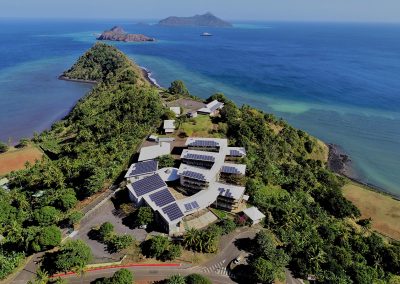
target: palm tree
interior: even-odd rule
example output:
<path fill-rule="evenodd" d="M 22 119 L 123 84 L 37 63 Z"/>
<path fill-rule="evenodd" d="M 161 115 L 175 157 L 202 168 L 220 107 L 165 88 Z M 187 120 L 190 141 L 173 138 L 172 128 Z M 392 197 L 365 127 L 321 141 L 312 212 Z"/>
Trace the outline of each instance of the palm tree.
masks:
<path fill-rule="evenodd" d="M 185 246 L 188 248 L 194 248 L 198 240 L 198 230 L 194 229 L 195 228 L 190 228 L 186 233 L 184 237 Z"/>

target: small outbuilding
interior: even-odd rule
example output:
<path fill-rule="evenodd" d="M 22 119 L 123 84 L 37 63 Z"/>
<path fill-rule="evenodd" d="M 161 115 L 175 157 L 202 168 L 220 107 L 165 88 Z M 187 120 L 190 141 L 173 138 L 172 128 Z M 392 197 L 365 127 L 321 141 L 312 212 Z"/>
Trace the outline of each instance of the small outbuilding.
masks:
<path fill-rule="evenodd" d="M 179 117 L 181 114 L 181 108 L 179 107 L 170 107 L 169 109 L 173 112 L 175 113 L 176 117 Z"/>
<path fill-rule="evenodd" d="M 175 130 L 175 120 L 164 120 L 163 128 L 165 133 L 168 134 L 173 133 Z"/>
<path fill-rule="evenodd" d="M 206 115 L 215 116 L 220 112 L 218 111 L 224 107 L 224 105 L 223 103 L 216 100 L 214 100 L 206 105 L 206 106 L 198 110 L 197 112 L 200 114 Z"/>
<path fill-rule="evenodd" d="M 254 207 L 251 207 L 244 210 L 243 211 L 244 215 L 252 222 L 252 226 L 253 225 L 260 223 L 265 217 L 265 216 L 258 208 Z"/>

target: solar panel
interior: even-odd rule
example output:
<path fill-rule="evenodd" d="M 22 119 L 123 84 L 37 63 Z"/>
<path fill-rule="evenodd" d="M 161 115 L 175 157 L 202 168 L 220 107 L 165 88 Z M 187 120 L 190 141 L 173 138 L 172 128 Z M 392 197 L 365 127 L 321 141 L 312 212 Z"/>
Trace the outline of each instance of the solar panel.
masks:
<path fill-rule="evenodd" d="M 219 143 L 215 141 L 209 140 L 195 140 L 189 144 L 190 146 L 199 147 L 219 147 Z"/>
<path fill-rule="evenodd" d="M 230 156 L 239 157 L 243 156 L 243 153 L 239 152 L 241 151 L 235 150 L 230 150 Z"/>
<path fill-rule="evenodd" d="M 134 165 L 129 173 L 129 176 L 135 176 L 153 172 L 157 171 L 157 162 L 154 160 L 148 160 L 150 161 L 139 162 L 135 164 Z"/>
<path fill-rule="evenodd" d="M 207 155 L 202 155 L 190 153 L 187 153 L 184 157 L 185 159 L 198 160 L 204 161 L 215 162 L 215 157 Z"/>
<path fill-rule="evenodd" d="M 132 187 L 138 197 L 149 193 L 156 190 L 167 186 L 165 183 L 158 174 L 154 174 L 154 175 L 149 176 L 142 179 L 133 183 L 132 182 Z"/>
<path fill-rule="evenodd" d="M 235 174 L 241 174 L 241 173 L 236 167 L 228 166 L 223 166 L 221 170 L 222 173 Z"/>
<path fill-rule="evenodd" d="M 168 217 L 171 221 L 177 220 L 178 219 L 184 216 L 184 215 L 176 203 L 173 203 L 163 208 L 162 209 L 162 210 Z"/>
<path fill-rule="evenodd" d="M 192 210 L 192 206 L 191 203 L 186 203 L 188 204 L 184 204 L 185 209 L 187 210 L 185 211 L 191 211 Z"/>
<path fill-rule="evenodd" d="M 152 201 L 159 207 L 162 207 L 166 205 L 175 201 L 175 199 L 171 193 L 167 188 L 162 189 L 162 190 L 152 194 L 149 196 Z"/>
<path fill-rule="evenodd" d="M 197 201 L 192 202 L 191 204 L 194 210 L 195 209 L 199 208 L 199 203 L 198 205 Z"/>
<path fill-rule="evenodd" d="M 184 171 L 183 170 L 182 175 L 186 177 L 191 178 L 202 181 L 206 181 L 206 179 L 204 175 L 202 174 L 191 171 Z"/>

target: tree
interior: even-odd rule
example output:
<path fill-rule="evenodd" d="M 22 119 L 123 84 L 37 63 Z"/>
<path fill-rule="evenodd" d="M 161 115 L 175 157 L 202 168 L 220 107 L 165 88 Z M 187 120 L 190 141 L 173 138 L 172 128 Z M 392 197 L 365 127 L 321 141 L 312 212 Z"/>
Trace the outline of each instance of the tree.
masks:
<path fill-rule="evenodd" d="M 114 273 L 114 274 L 111 278 L 111 283 L 116 284 L 132 284 L 134 280 L 134 276 L 132 272 L 126 269 L 121 269 Z"/>
<path fill-rule="evenodd" d="M 186 282 L 185 277 L 184 277 L 180 275 L 172 275 L 168 280 L 167 278 L 166 284 L 186 284 Z"/>
<path fill-rule="evenodd" d="M 8 146 L 8 145 L 0 141 L 0 153 L 3 153 L 7 151 L 9 147 Z"/>
<path fill-rule="evenodd" d="M 173 167 L 175 163 L 175 161 L 172 155 L 164 155 L 157 158 L 159 168 Z"/>
<path fill-rule="evenodd" d="M 113 253 L 116 252 L 118 252 L 128 247 L 132 244 L 134 240 L 132 236 L 128 235 L 120 235 L 122 236 L 116 235 L 112 235 L 107 241 L 108 250 Z"/>
<path fill-rule="evenodd" d="M 54 264 L 57 271 L 67 272 L 77 267 L 83 267 L 87 265 L 92 258 L 92 255 L 90 247 L 87 244 L 80 240 L 71 240 L 63 244 L 60 249 L 55 256 Z"/>
<path fill-rule="evenodd" d="M 176 80 L 171 83 L 171 85 L 168 90 L 170 94 L 178 95 L 189 96 L 190 94 L 184 83 L 180 80 Z"/>
<path fill-rule="evenodd" d="M 154 214 L 151 208 L 147 206 L 143 206 L 145 207 L 141 207 L 137 210 L 136 219 L 136 225 L 140 226 L 143 225 L 147 225 L 152 223 L 154 219 Z"/>
<path fill-rule="evenodd" d="M 167 109 L 164 113 L 161 118 L 164 120 L 172 120 L 176 119 L 176 113 L 169 109 Z"/>
<path fill-rule="evenodd" d="M 73 211 L 75 212 L 71 212 L 68 217 L 68 223 L 71 227 L 72 226 L 78 223 L 83 217 L 83 213 L 82 213 L 78 211 Z"/>
<path fill-rule="evenodd" d="M 17 146 L 15 147 L 22 148 L 27 147 L 29 144 L 30 140 L 27 138 L 21 138 Z"/>
<path fill-rule="evenodd" d="M 75 193 L 72 189 L 69 189 L 62 193 L 58 199 L 56 201 L 56 206 L 62 210 L 65 211 L 67 211 L 71 209 L 76 205 L 77 201 L 77 199 Z"/>
<path fill-rule="evenodd" d="M 182 248 L 180 245 L 176 244 L 170 244 L 170 245 L 166 251 L 164 251 L 164 256 L 165 260 L 173 260 L 182 255 Z"/>
<path fill-rule="evenodd" d="M 232 232 L 236 229 L 236 224 L 233 220 L 229 219 L 223 219 L 219 224 L 219 225 L 222 229 L 222 233 L 224 234 L 228 234 Z"/>
<path fill-rule="evenodd" d="M 149 252 L 152 257 L 161 258 L 165 252 L 169 248 L 170 244 L 170 242 L 168 238 L 163 236 L 156 236 L 150 239 L 150 241 Z"/>
<path fill-rule="evenodd" d="M 102 224 L 98 230 L 98 234 L 101 241 L 105 241 L 110 238 L 113 233 L 114 229 L 114 225 L 109 222 L 106 222 Z"/>
<path fill-rule="evenodd" d="M 61 238 L 62 238 L 60 229 L 57 226 L 54 225 L 46 227 L 41 228 L 41 229 L 38 236 L 37 241 L 41 249 L 42 250 L 46 250 L 53 247 L 58 246 L 61 242 Z"/>
<path fill-rule="evenodd" d="M 35 210 L 33 214 L 34 220 L 39 226 L 47 226 L 53 224 L 54 222 L 58 222 L 59 216 L 60 216 L 60 212 L 55 208 L 51 206 L 45 206 L 41 208 L 36 210 Z"/>
<path fill-rule="evenodd" d="M 197 274 L 193 273 L 195 274 L 191 274 L 185 277 L 187 278 L 185 279 L 187 284 L 212 284 L 212 282 L 207 278 L 199 274 Z"/>
<path fill-rule="evenodd" d="M 257 258 L 253 264 L 252 265 L 257 282 L 262 283 L 272 283 L 276 278 L 276 270 L 272 262 L 269 261 L 262 258 Z"/>

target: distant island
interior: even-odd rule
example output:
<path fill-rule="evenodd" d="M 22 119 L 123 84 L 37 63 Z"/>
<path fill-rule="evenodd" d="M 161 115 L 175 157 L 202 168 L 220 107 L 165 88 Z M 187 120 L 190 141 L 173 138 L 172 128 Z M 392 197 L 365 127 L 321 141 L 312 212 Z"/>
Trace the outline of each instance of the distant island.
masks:
<path fill-rule="evenodd" d="M 97 39 L 100 40 L 114 41 L 133 42 L 140 42 L 155 41 L 155 39 L 144 35 L 142 34 L 130 34 L 125 32 L 122 27 L 116 26 L 113 27 L 113 28 L 109 30 L 102 33 Z"/>
<path fill-rule="evenodd" d="M 196 15 L 192 17 L 174 17 L 176 16 L 169 17 L 160 21 L 158 24 L 162 26 L 190 26 L 207 27 L 211 27 L 230 28 L 234 26 L 230 23 L 219 18 L 215 16 L 211 13 L 207 13 L 203 15 Z"/>

